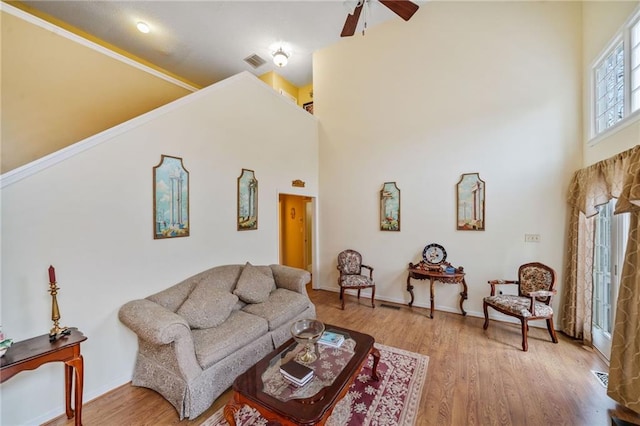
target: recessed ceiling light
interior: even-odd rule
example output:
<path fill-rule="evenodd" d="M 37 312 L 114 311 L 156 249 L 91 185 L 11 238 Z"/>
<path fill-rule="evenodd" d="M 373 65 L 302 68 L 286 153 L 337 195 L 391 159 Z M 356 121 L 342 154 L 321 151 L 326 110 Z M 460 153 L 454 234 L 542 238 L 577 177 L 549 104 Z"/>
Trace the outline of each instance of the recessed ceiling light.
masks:
<path fill-rule="evenodd" d="M 138 21 L 140 22 L 137 22 L 136 27 L 139 31 L 145 34 L 149 33 L 150 32 L 150 28 L 149 25 L 142 21 Z"/>

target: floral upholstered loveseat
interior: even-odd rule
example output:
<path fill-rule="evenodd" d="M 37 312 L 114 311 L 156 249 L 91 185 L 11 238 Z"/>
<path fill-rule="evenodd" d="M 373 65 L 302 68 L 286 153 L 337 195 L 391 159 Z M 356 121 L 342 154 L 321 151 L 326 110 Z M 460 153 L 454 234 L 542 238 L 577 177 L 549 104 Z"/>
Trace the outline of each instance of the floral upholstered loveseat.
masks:
<path fill-rule="evenodd" d="M 315 309 L 306 292 L 306 284 L 311 280 L 308 271 L 279 265 L 255 266 L 248 263 L 244 265 L 227 265 L 211 268 L 147 298 L 128 302 L 119 311 L 119 320 L 137 334 L 139 347 L 131 384 L 153 389 L 165 397 L 177 410 L 180 418 L 195 418 L 207 409 L 233 382 L 235 378 L 275 348 L 290 338 L 290 326 L 294 321 L 304 318 L 315 318 Z"/>

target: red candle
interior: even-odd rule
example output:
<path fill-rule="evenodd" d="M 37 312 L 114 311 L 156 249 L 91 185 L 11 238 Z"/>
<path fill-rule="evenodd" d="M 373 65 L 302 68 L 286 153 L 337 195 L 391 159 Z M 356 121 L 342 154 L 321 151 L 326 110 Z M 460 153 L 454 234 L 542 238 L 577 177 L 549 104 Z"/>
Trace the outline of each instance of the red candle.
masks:
<path fill-rule="evenodd" d="M 53 266 L 50 266 L 48 270 L 49 274 L 49 277 L 50 283 L 56 283 L 55 270 Z"/>

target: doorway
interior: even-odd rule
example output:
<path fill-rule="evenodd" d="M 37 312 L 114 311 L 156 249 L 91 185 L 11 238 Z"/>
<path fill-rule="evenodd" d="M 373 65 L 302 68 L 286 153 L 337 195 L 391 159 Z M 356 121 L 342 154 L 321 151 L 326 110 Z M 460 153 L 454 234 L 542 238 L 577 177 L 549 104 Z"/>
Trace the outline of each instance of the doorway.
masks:
<path fill-rule="evenodd" d="M 313 260 L 312 250 L 313 220 L 313 198 L 305 196 L 292 195 L 288 194 L 279 194 L 279 216 L 280 230 L 279 234 L 280 244 L 280 263 L 284 265 L 307 270 L 311 273 Z"/>
<path fill-rule="evenodd" d="M 613 199 L 608 203 L 598 207 L 599 213 L 595 219 L 594 257 L 593 262 L 593 293 L 592 330 L 593 345 L 608 361 L 610 357 L 611 343 L 620 277 L 628 233 L 628 214 L 613 215 L 616 200 Z"/>

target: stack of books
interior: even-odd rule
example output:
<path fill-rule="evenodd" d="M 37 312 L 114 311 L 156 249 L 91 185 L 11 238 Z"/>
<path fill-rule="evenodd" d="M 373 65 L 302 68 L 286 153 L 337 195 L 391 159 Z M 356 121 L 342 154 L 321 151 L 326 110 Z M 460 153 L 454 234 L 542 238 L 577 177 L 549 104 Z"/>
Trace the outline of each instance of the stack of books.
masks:
<path fill-rule="evenodd" d="M 337 333 L 329 331 L 325 331 L 322 335 L 318 341 L 318 343 L 329 346 L 337 348 L 341 346 L 345 339 L 344 335 Z"/>
<path fill-rule="evenodd" d="M 281 365 L 280 370 L 281 373 L 286 380 L 297 386 L 302 386 L 308 383 L 312 379 L 314 375 L 314 371 L 312 369 L 293 360 L 291 360 Z"/>

